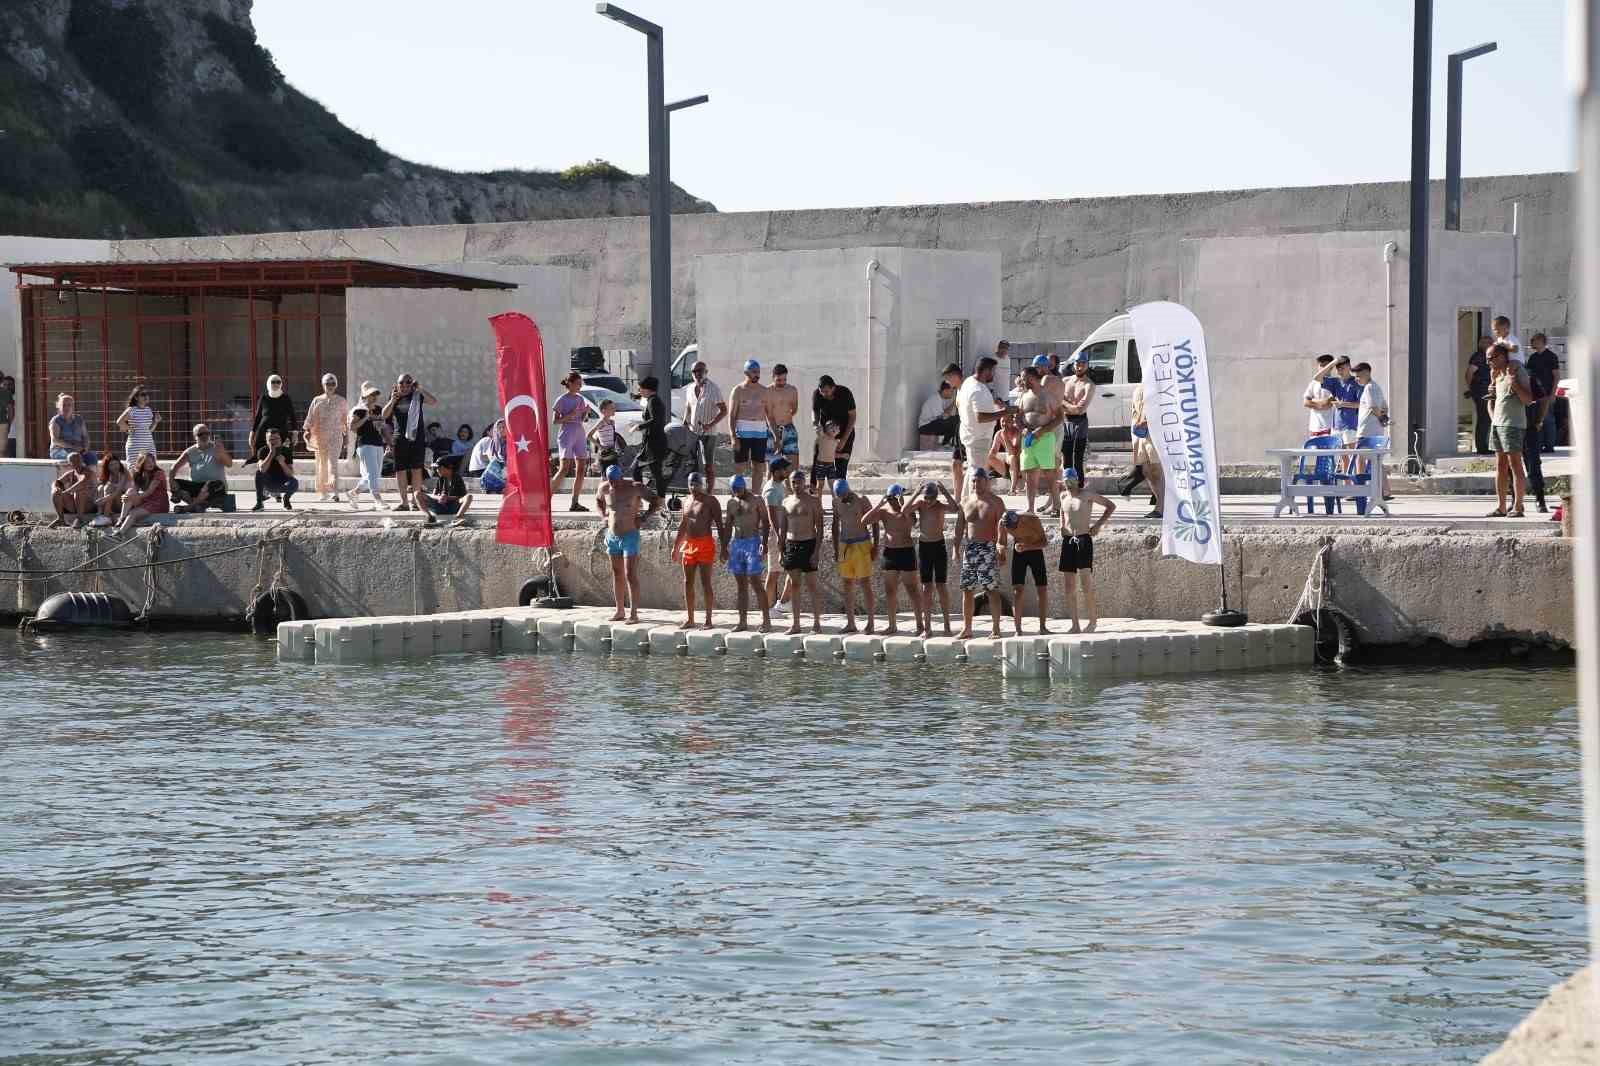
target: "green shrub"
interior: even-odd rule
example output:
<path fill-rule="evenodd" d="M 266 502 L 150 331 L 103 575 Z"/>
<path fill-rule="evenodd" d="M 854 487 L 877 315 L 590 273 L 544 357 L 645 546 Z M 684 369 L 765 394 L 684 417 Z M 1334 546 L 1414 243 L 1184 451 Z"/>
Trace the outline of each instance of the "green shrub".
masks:
<path fill-rule="evenodd" d="M 144 124 L 152 124 L 159 116 L 161 100 L 167 85 L 165 53 L 166 42 L 148 11 L 139 3 L 116 7 L 105 0 L 72 0 L 64 43 L 84 72 L 100 91 L 116 102 L 129 117 Z"/>
<path fill-rule="evenodd" d="M 160 236 L 183 235 L 195 232 L 196 224 L 182 188 L 171 178 L 156 151 L 121 125 L 105 123 L 80 127 L 70 134 L 68 149 L 85 187 L 101 191 L 116 199 L 141 223 L 148 234 Z"/>
<path fill-rule="evenodd" d="M 259 44 L 252 25 L 241 26 L 225 19 L 213 12 L 207 12 L 202 17 L 202 24 L 215 49 L 231 64 L 247 89 L 259 94 L 269 93 L 284 79 L 270 52 Z"/>
<path fill-rule="evenodd" d="M 575 185 L 597 180 L 612 183 L 617 183 L 631 180 L 632 176 L 604 159 L 595 159 L 586 163 L 574 165 L 560 172 L 560 179 L 564 184 Z"/>

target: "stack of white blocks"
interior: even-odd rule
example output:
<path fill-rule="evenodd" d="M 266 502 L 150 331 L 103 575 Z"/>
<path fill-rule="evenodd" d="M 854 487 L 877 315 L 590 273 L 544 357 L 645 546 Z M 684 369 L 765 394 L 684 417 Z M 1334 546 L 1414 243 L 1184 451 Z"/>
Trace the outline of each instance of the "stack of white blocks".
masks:
<path fill-rule="evenodd" d="M 355 618 L 281 623 L 277 632 L 280 660 L 337 664 L 365 663 L 467 652 L 574 652 L 591 655 L 762 658 L 832 663 L 923 662 L 934 664 L 1000 665 L 1005 677 L 1050 679 L 1160 676 L 1307 666 L 1314 662 L 1314 632 L 1307 626 L 1270 624 L 1221 629 L 1183 622 L 1125 622 L 1112 631 L 1074 635 L 1032 635 L 994 639 L 922 638 L 906 636 L 732 632 L 726 629 L 682 629 L 657 622 L 621 623 L 608 620 L 602 611 L 512 608 L 454 612 L 427 616 Z"/>

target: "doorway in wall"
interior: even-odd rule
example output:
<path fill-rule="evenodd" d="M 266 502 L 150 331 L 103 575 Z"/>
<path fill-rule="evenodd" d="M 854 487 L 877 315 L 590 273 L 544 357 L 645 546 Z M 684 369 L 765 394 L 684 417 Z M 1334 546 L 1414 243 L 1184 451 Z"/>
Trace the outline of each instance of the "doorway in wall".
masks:
<path fill-rule="evenodd" d="M 951 363 L 959 364 L 965 375 L 971 371 L 967 357 L 967 341 L 970 331 L 970 321 L 962 319 L 936 319 L 936 341 L 933 364 L 929 380 L 936 381 L 943 368 Z"/>
<path fill-rule="evenodd" d="M 1488 332 L 1489 309 L 1481 307 L 1458 308 L 1455 342 L 1458 358 L 1457 394 L 1458 398 L 1457 451 L 1468 454 L 1474 451 L 1475 407 L 1469 393 L 1467 373 L 1472 356 L 1477 352 L 1479 339 Z"/>

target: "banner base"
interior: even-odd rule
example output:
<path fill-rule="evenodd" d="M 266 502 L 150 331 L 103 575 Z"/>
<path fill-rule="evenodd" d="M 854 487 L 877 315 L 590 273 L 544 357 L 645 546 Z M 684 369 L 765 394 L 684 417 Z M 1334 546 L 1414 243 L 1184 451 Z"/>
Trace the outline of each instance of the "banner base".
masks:
<path fill-rule="evenodd" d="M 1248 622 L 1248 617 L 1244 612 L 1225 607 L 1205 613 L 1201 616 L 1202 623 L 1209 626 L 1230 628 L 1245 626 Z"/>

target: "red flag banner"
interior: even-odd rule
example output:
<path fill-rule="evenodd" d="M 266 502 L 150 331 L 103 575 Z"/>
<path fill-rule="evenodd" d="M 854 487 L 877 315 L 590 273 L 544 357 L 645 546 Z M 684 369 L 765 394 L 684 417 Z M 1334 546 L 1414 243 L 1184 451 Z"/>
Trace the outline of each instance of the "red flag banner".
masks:
<path fill-rule="evenodd" d="M 549 447 L 546 414 L 548 410 L 544 376 L 542 339 L 536 323 L 523 313 L 509 312 L 489 318 L 496 339 L 499 397 L 507 427 L 506 485 L 497 528 L 497 542 L 533 547 L 553 548 L 549 466 Z"/>

